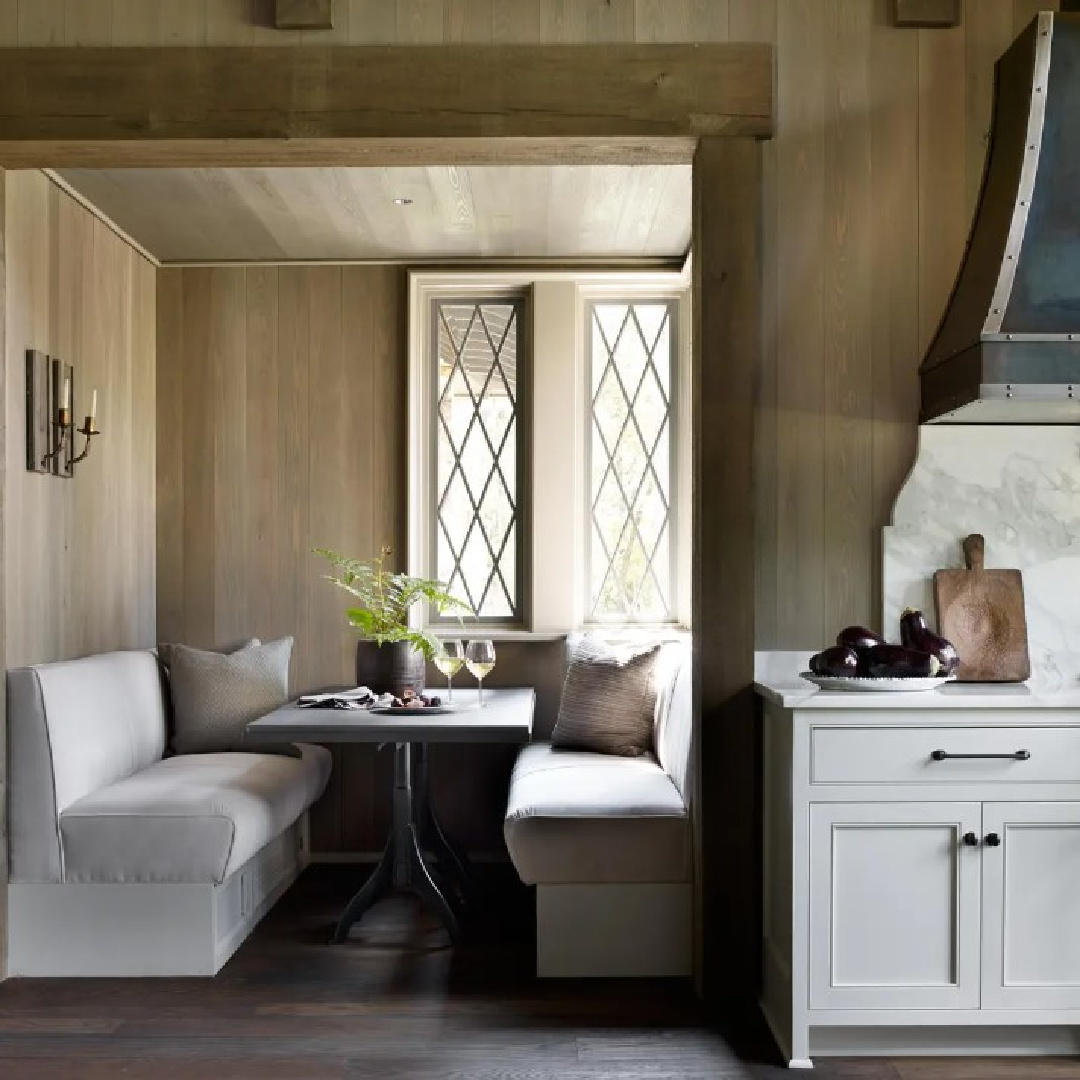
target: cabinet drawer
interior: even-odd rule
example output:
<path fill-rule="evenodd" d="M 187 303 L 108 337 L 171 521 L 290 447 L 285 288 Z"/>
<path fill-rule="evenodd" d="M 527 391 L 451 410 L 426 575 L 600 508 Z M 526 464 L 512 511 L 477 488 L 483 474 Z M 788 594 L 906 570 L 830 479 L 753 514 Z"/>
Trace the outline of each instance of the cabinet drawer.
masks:
<path fill-rule="evenodd" d="M 974 728 L 934 726 L 814 728 L 811 738 L 811 779 L 814 784 L 1015 782 L 1020 783 L 1080 783 L 1080 728 L 1032 727 Z M 953 757 L 961 755 L 1001 755 L 994 757 Z M 1015 756 L 1019 750 L 1028 754 L 1025 760 Z"/>

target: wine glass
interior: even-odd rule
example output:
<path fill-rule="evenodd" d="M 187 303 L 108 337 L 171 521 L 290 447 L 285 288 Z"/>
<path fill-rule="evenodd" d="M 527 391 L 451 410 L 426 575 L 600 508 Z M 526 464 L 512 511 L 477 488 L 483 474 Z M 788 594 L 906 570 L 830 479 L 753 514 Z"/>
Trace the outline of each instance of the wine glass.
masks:
<path fill-rule="evenodd" d="M 478 680 L 479 692 L 479 707 L 483 708 L 483 679 L 494 668 L 496 659 L 494 646 L 492 641 L 487 639 L 469 640 L 465 654 L 465 664 L 469 672 Z"/>
<path fill-rule="evenodd" d="M 439 647 L 434 657 L 434 663 L 436 667 L 447 679 L 447 704 L 452 703 L 452 678 L 462 667 L 464 660 L 462 642 L 455 640 L 439 641 Z"/>

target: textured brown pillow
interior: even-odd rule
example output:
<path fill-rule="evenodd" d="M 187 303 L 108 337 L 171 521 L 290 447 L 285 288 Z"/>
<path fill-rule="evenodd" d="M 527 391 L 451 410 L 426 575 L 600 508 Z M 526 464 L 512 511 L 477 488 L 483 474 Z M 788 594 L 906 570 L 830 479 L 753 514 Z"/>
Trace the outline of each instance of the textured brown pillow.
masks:
<path fill-rule="evenodd" d="M 268 643 L 247 646 L 229 655 L 177 645 L 169 649 L 169 683 L 175 719 L 173 749 L 180 754 L 246 749 L 261 752 L 282 752 L 282 748 L 242 743 L 247 724 L 285 703 L 288 695 L 288 675 L 293 639 L 289 637 Z"/>
<path fill-rule="evenodd" d="M 559 748 L 585 750 L 623 756 L 639 756 L 653 751 L 655 688 L 652 675 L 660 645 L 633 650 L 617 649 L 587 635 L 573 649 L 563 689 L 558 716 L 551 738 L 552 745 Z"/>

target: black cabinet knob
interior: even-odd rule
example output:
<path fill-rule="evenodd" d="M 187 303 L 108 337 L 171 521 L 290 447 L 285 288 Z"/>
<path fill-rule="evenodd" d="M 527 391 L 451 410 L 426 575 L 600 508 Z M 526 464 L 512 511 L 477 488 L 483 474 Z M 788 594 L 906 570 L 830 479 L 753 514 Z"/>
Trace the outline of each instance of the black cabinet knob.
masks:
<path fill-rule="evenodd" d="M 967 832 L 962 836 L 963 843 L 968 846 L 975 847 L 979 845 L 979 839 L 974 832 Z"/>
<path fill-rule="evenodd" d="M 991 832 L 986 835 L 984 839 L 987 846 L 994 847 L 1000 846 L 1001 842 L 1001 838 L 997 833 Z"/>

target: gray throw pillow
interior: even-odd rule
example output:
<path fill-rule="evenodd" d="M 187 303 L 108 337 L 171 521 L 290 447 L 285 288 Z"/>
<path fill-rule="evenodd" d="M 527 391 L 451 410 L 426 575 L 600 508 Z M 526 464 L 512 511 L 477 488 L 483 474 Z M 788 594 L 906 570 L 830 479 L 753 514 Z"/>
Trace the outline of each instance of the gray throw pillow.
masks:
<path fill-rule="evenodd" d="M 180 754 L 244 749 L 262 752 L 282 752 L 284 748 L 242 743 L 247 724 L 284 704 L 288 697 L 288 675 L 293 639 L 288 637 L 272 642 L 247 646 L 229 655 L 178 645 L 171 645 L 169 659 L 169 682 L 175 720 L 173 749 Z"/>
<path fill-rule="evenodd" d="M 573 649 L 563 689 L 558 716 L 551 738 L 552 745 L 559 748 L 591 751 L 623 756 L 639 756 L 653 751 L 656 689 L 653 680 L 653 668 L 660 648 L 659 644 L 633 650 L 615 648 L 587 635 Z"/>

